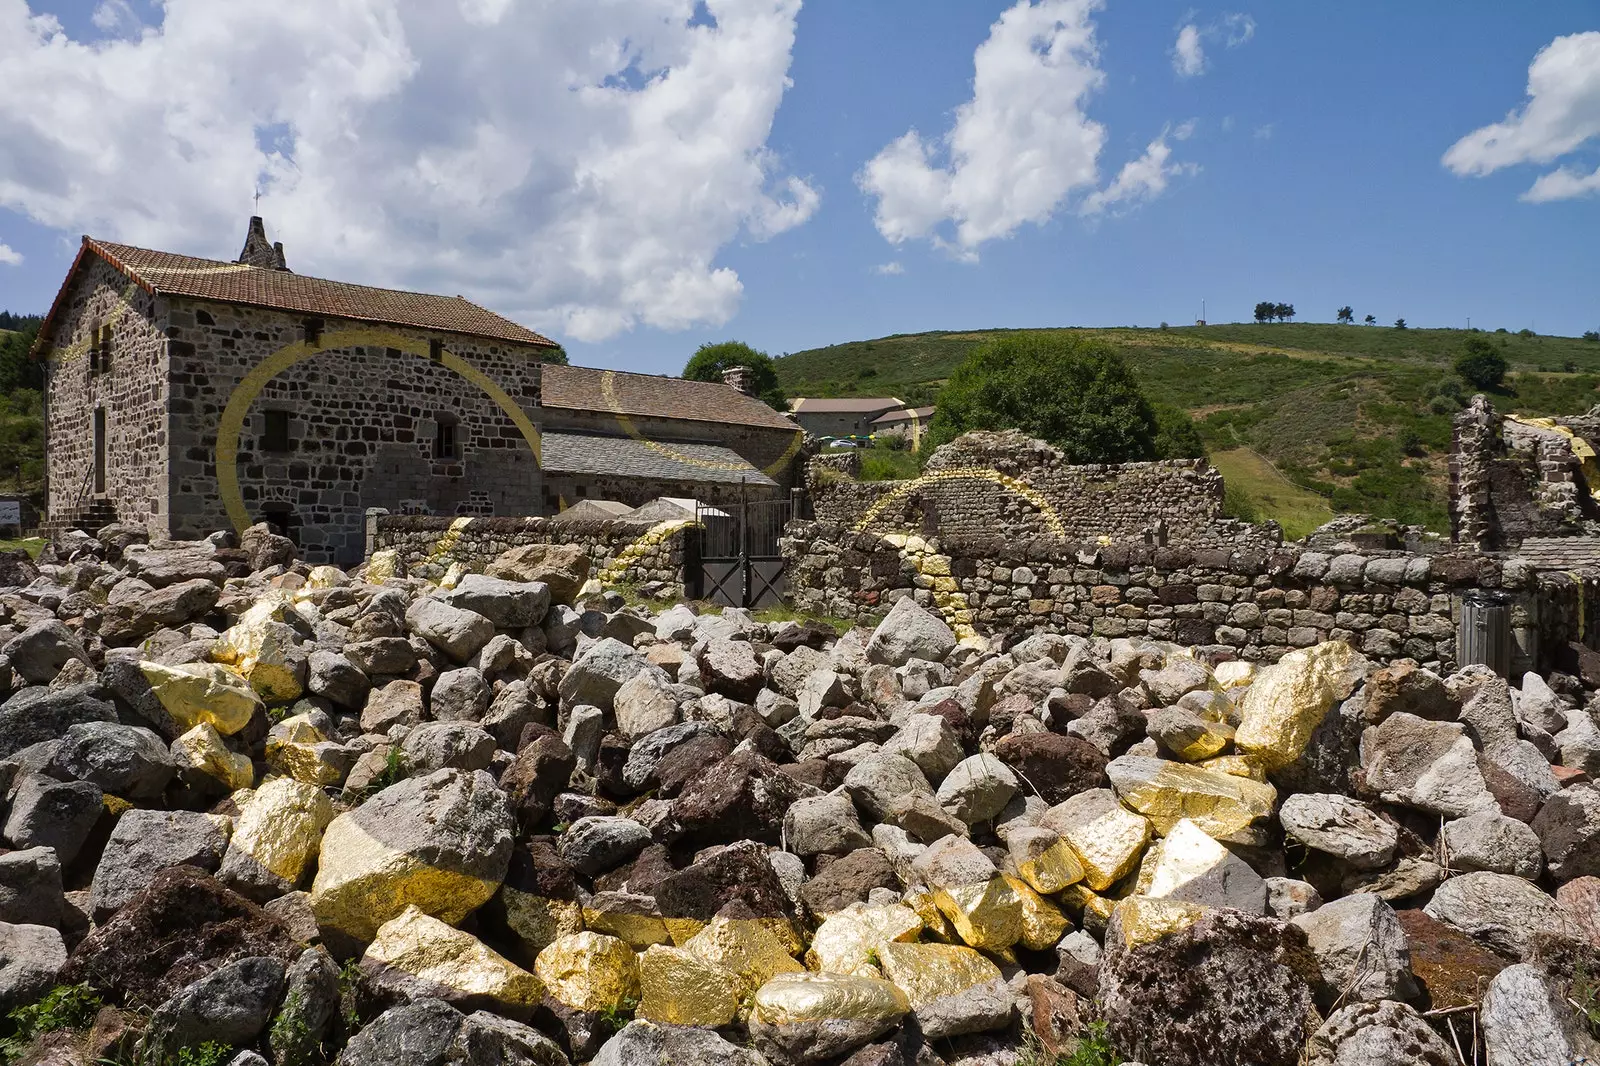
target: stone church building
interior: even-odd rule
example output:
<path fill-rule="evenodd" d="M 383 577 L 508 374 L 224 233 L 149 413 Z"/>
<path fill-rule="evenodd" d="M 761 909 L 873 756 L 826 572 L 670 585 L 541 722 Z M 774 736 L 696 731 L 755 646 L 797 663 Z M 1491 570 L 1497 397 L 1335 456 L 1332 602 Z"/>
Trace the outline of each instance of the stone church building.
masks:
<path fill-rule="evenodd" d="M 145 526 L 154 537 L 191 538 L 267 520 L 290 533 L 308 558 L 349 563 L 361 557 L 366 509 L 451 515 L 547 515 L 585 498 L 637 504 L 665 494 L 722 503 L 742 492 L 772 495 L 795 485 L 802 432 L 794 422 L 731 385 L 569 367 L 555 342 L 464 299 L 399 291 L 296 275 L 288 269 L 282 246 L 268 243 L 261 220 L 252 218 L 243 252 L 236 261 L 210 260 L 85 238 L 40 333 L 34 357 L 46 360 L 48 527 L 93 527 L 114 520 Z"/>

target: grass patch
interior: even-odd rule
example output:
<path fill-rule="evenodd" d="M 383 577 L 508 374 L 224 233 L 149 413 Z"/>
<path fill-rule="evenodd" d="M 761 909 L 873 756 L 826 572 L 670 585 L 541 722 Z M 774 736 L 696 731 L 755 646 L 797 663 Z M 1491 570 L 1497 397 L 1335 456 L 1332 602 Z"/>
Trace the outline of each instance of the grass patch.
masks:
<path fill-rule="evenodd" d="M 862 451 L 859 481 L 870 482 L 913 479 L 921 473 L 915 454 L 908 450 L 891 446 L 887 439 L 880 439 Z"/>
<path fill-rule="evenodd" d="M 25 551 L 29 554 L 30 558 L 37 559 L 48 542 L 45 538 L 35 537 L 31 538 L 11 539 L 0 539 L 0 549 L 11 550 L 20 549 Z"/>
<path fill-rule="evenodd" d="M 1214 453 L 1210 461 L 1223 475 L 1226 487 L 1225 509 L 1230 515 L 1248 520 L 1274 519 L 1282 526 L 1287 538 L 1298 539 L 1332 518 L 1333 512 L 1325 498 L 1293 483 L 1264 458 L 1250 449 L 1242 447 Z"/>

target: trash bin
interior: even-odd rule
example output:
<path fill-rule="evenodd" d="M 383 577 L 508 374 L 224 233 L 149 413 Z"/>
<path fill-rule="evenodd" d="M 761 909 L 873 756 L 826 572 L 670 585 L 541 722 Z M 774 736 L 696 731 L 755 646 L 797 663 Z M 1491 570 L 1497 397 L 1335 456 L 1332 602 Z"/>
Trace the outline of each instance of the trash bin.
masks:
<path fill-rule="evenodd" d="M 1507 595 L 1491 590 L 1478 589 L 1463 594 L 1457 636 L 1457 662 L 1462 666 L 1481 664 L 1490 667 L 1500 677 L 1509 676 L 1513 648 L 1510 627 L 1511 606 Z"/>

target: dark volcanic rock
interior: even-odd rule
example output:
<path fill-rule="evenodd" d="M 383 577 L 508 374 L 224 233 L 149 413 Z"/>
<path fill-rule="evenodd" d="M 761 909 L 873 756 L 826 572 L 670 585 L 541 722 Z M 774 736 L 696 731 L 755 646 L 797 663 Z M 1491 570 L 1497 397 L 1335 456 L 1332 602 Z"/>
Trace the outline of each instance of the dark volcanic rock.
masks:
<path fill-rule="evenodd" d="M 792 917 L 792 908 L 762 845 L 744 841 L 723 849 L 711 857 L 660 879 L 648 890 L 630 878 L 630 885 L 637 891 L 652 891 L 663 916 L 708 920 L 729 903 L 739 901 L 756 917 Z"/>
<path fill-rule="evenodd" d="M 802 886 L 800 895 L 811 913 L 820 916 L 840 910 L 854 902 L 865 901 L 873 888 L 888 888 L 898 892 L 901 888 L 900 880 L 888 858 L 877 848 L 862 848 L 835 859 Z"/>
<path fill-rule="evenodd" d="M 774 844 L 778 843 L 784 816 L 792 802 L 816 791 L 781 772 L 775 764 L 752 751 L 738 751 L 696 776 L 673 802 L 673 816 L 689 841 L 706 845 L 744 838 Z"/>
<path fill-rule="evenodd" d="M 1108 760 L 1094 745 L 1078 737 L 1042 732 L 1009 735 L 995 745 L 994 754 L 1019 774 L 1027 783 L 1037 790 L 1046 803 L 1055 805 L 1078 793 L 1103 786 L 1106 782 L 1104 770 Z"/>

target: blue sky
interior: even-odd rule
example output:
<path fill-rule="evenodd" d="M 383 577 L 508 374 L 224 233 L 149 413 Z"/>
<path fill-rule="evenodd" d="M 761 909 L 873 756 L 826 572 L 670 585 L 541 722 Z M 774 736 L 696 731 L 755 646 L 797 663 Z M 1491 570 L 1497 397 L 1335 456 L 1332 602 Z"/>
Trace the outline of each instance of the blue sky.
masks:
<path fill-rule="evenodd" d="M 0 308 L 44 310 L 83 232 L 202 255 L 236 255 L 254 191 L 293 268 L 325 276 L 462 293 L 562 339 L 578 363 L 673 373 L 702 341 L 738 337 L 774 353 L 890 333 L 1003 326 L 1152 324 L 1193 320 L 1204 297 L 1211 321 L 1244 320 L 1261 298 L 1293 302 L 1304 320 L 1331 320 L 1338 306 L 1418 326 L 1477 325 L 1576 334 L 1600 321 L 1600 33 L 1600 10 L 1591 2 L 1201 6 L 1143 2 L 923 0 L 594 0 L 557 12 L 512 0 L 461 0 L 453 5 L 353 0 L 332 18 L 313 0 L 54 3 L 0 0 L 0 246 Z M 1527 105 L 1530 62 L 1552 48 L 1536 109 L 1507 135 L 1467 144 L 1445 165 L 1451 146 Z M 1019 50 L 992 28 L 1003 15 L 1037 34 Z M 989 82 L 974 90 L 974 53 L 992 37 Z M 196 57 L 219 38 L 253 42 L 197 66 Z M 888 152 L 913 129 L 927 158 Z M 190 77 L 152 86 L 149 71 L 175 64 Z M 972 152 L 958 164 L 944 140 L 955 129 Z M 1184 26 L 1204 55 L 1175 53 Z M 1014 162 L 1024 155 L 1046 161 L 1030 178 Z M 1047 72 L 1029 65 L 1054 44 Z"/>

